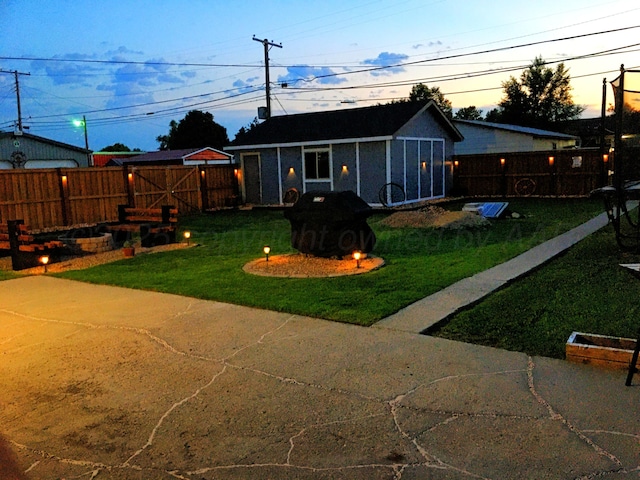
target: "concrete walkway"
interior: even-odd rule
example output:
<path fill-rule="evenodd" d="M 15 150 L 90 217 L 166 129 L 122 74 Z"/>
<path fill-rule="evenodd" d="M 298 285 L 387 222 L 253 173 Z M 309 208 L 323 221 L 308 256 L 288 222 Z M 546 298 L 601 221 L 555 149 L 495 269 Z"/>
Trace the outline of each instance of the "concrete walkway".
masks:
<path fill-rule="evenodd" d="M 504 263 L 460 281 L 430 296 L 416 302 L 377 323 L 376 327 L 387 328 L 416 333 L 420 333 L 464 307 L 473 304 L 501 287 L 547 262 L 587 236 L 608 224 L 607 214 L 603 213 L 597 217 L 561 235 L 539 245 Z"/>
<path fill-rule="evenodd" d="M 80 283 L 41 275 L 0 282 L 0 431 L 18 467 L 30 479 L 81 478 L 101 480 L 186 479 L 404 479 L 628 479 L 640 477 L 640 378 L 636 376 L 633 387 L 624 387 L 625 372 L 611 372 L 567 362 L 435 338 L 396 328 L 369 328 L 165 294 Z M 0 452 L 0 478 L 10 463 Z"/>

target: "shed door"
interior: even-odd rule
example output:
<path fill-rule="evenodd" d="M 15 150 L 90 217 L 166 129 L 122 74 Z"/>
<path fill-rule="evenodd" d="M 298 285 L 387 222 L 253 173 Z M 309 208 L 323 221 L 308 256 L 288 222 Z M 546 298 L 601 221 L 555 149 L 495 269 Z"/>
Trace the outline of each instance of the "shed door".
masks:
<path fill-rule="evenodd" d="M 241 157 L 244 175 L 244 187 L 245 203 L 252 204 L 262 204 L 261 172 L 260 158 L 259 154 L 246 154 Z"/>

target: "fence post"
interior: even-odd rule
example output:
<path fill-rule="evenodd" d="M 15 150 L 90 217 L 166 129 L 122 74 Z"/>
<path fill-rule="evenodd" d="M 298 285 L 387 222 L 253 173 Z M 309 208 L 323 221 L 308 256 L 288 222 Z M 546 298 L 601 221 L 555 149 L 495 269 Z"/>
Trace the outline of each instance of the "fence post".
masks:
<path fill-rule="evenodd" d="M 201 165 L 198 169 L 199 181 L 199 185 L 201 200 L 201 211 L 204 212 L 208 209 L 208 199 L 207 178 L 207 173 L 205 167 Z"/>
<path fill-rule="evenodd" d="M 125 188 L 127 196 L 128 205 L 132 207 L 136 207 L 135 202 L 135 189 L 134 184 L 133 171 L 129 171 L 129 166 L 123 166 L 123 176 L 125 184 Z"/>
<path fill-rule="evenodd" d="M 58 180 L 60 196 L 61 214 L 63 225 L 65 226 L 69 225 L 69 198 L 68 183 L 68 179 L 67 175 L 63 174 L 61 168 L 56 168 Z"/>
<path fill-rule="evenodd" d="M 555 156 L 548 156 L 548 163 L 550 170 L 550 177 L 551 181 L 550 190 L 550 196 L 557 196 L 557 172 L 555 162 Z"/>
<path fill-rule="evenodd" d="M 501 184 L 500 188 L 503 199 L 505 199 L 507 195 L 507 185 L 506 170 L 507 166 L 506 164 L 506 160 L 503 156 L 501 159 L 500 157 L 501 175 Z"/>

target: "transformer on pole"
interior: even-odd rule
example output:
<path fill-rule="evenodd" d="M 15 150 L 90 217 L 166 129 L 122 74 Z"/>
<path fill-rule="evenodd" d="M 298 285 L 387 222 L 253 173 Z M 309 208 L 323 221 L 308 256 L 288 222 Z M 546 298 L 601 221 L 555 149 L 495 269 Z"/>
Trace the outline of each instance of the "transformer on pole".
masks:
<path fill-rule="evenodd" d="M 277 44 L 267 39 L 263 39 L 261 40 L 255 37 L 255 34 L 252 39 L 259 42 L 263 44 L 264 49 L 265 69 L 265 76 L 266 98 L 266 110 L 264 114 L 264 119 L 270 118 L 271 114 L 270 86 L 269 67 L 269 57 L 268 55 L 269 47 L 275 47 L 282 48 L 282 44 Z"/>

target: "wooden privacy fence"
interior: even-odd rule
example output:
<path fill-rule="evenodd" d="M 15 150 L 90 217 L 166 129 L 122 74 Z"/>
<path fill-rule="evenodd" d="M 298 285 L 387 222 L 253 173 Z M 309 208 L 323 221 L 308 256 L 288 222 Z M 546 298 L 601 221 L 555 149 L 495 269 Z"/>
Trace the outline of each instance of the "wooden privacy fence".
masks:
<path fill-rule="evenodd" d="M 64 168 L 28 170 L 0 170 L 0 222 L 22 218 L 33 230 L 51 230 L 68 228 L 72 226 L 118 221 L 118 205 L 125 204 L 139 208 L 152 208 L 167 205 L 175 205 L 181 215 L 236 205 L 239 197 L 239 189 L 236 164 L 222 165 L 146 167 Z"/>
<path fill-rule="evenodd" d="M 614 155 L 604 158 L 598 149 L 567 149 L 560 150 L 472 155 L 462 155 L 454 157 L 452 194 L 470 196 L 559 196 L 584 197 L 589 195 L 591 191 L 605 184 L 608 171 Z"/>

